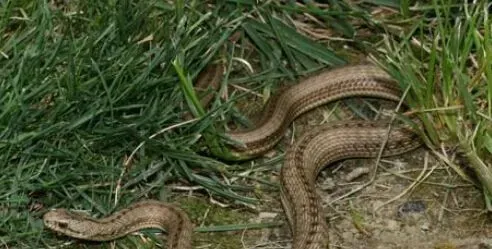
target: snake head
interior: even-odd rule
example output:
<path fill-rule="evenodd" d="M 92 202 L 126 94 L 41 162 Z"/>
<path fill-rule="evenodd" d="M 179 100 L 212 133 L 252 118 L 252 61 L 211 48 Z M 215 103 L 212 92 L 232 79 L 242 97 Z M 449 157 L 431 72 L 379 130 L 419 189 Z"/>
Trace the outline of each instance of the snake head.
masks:
<path fill-rule="evenodd" d="M 69 212 L 65 209 L 56 209 L 46 212 L 43 217 L 44 225 L 48 228 L 52 230 L 68 236 L 80 239 L 89 239 L 88 234 L 90 237 L 90 230 L 87 226 L 87 220 L 91 218 L 88 217 L 84 217 L 81 215 Z M 85 220 L 85 223 L 82 221 Z"/>

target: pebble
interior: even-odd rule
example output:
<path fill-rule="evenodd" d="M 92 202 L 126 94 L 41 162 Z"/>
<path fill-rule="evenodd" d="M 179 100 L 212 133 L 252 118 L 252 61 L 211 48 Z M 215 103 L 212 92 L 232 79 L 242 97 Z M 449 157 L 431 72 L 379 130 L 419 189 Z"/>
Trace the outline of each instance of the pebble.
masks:
<path fill-rule="evenodd" d="M 390 231 L 395 231 L 399 230 L 400 226 L 398 222 L 394 220 L 388 220 L 387 223 L 386 228 Z"/>
<path fill-rule="evenodd" d="M 420 200 L 415 200 L 417 201 L 409 201 L 404 203 L 398 207 L 397 215 L 398 217 L 402 217 L 412 213 L 421 213 L 425 211 L 426 210 L 426 206 L 424 202 Z"/>
<path fill-rule="evenodd" d="M 420 227 L 422 231 L 426 232 L 430 230 L 430 224 L 427 222 L 425 222 L 425 223 L 420 226 L 422 227 Z"/>

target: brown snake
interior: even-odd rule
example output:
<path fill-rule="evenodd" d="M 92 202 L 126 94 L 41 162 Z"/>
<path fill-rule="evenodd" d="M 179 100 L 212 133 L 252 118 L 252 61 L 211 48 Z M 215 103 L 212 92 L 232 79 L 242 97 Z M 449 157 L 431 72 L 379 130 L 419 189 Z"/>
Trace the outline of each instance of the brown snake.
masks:
<path fill-rule="evenodd" d="M 382 156 L 397 155 L 419 147 L 422 140 L 407 126 L 393 127 L 388 134 L 388 123 L 369 121 L 340 121 L 330 124 L 321 126 L 305 134 L 287 151 L 284 164 L 281 170 L 281 200 L 293 234 L 293 249 L 324 249 L 329 248 L 328 227 L 322 211 L 320 200 L 315 191 L 315 181 L 320 170 L 333 162 L 349 158 L 369 158 L 377 156 L 383 141 L 388 138 Z M 371 65 L 357 65 L 331 70 L 308 78 L 284 92 L 265 108 L 264 117 L 254 130 L 229 133 L 230 138 L 243 144 L 233 149 L 233 153 L 239 158 L 247 158 L 259 155 L 272 148 L 281 138 L 292 121 L 302 113 L 321 105 L 344 98 L 356 96 L 372 97 L 398 101 L 402 95 L 398 86 L 385 71 Z M 46 227 L 74 238 L 100 241 L 111 240 L 143 228 L 151 227 L 168 230 L 168 249 L 191 249 L 191 223 L 183 211 L 173 206 L 155 201 L 144 201 L 135 204 L 108 217 L 98 220 L 59 209 L 47 212 L 43 217 Z"/>

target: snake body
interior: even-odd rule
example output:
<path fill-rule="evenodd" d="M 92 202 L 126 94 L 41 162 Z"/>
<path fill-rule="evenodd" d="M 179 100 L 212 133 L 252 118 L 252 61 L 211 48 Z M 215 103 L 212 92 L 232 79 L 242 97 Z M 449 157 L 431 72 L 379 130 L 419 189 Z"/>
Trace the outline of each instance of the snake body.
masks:
<path fill-rule="evenodd" d="M 293 233 L 293 249 L 328 249 L 328 228 L 318 196 L 315 191 L 315 180 L 320 171 L 326 166 L 337 161 L 349 158 L 369 158 L 377 156 L 382 144 L 388 134 L 389 139 L 383 152 L 382 156 L 390 156 L 400 154 L 416 148 L 420 145 L 420 141 L 416 134 L 407 127 L 394 128 L 388 133 L 388 124 L 380 122 L 354 121 L 344 121 L 331 124 L 305 134 L 292 146 L 286 154 L 285 162 L 281 170 L 281 199 Z"/>
<path fill-rule="evenodd" d="M 287 151 L 281 173 L 281 200 L 293 234 L 293 249 L 324 249 L 329 247 L 328 227 L 322 211 L 320 199 L 315 192 L 315 180 L 320 170 L 333 162 L 349 158 L 368 158 L 377 156 L 383 140 L 388 137 L 382 156 L 397 155 L 418 147 L 422 142 L 408 126 L 394 127 L 388 135 L 388 123 L 367 121 L 341 121 L 319 127 L 305 134 Z M 227 134 L 231 139 L 238 141 L 241 145 L 232 148 L 234 155 L 240 158 L 249 158 L 259 155 L 272 148 L 281 138 L 291 122 L 302 113 L 326 103 L 344 98 L 356 96 L 374 97 L 396 101 L 400 99 L 401 95 L 398 85 L 386 72 L 373 65 L 359 65 L 344 67 L 324 72 L 308 78 L 286 90 L 266 107 L 263 117 L 255 129 Z M 146 227 L 153 227 L 168 230 L 168 249 L 191 249 L 190 237 L 192 226 L 184 212 L 173 206 L 154 201 L 145 201 L 133 205 L 106 218 L 98 220 L 70 213 L 63 209 L 49 211 L 43 218 L 47 227 L 58 232 L 81 239 L 94 240 L 111 240 Z"/>
<path fill-rule="evenodd" d="M 400 97 L 400 90 L 397 84 L 384 70 L 372 65 L 357 65 L 353 66 L 348 66 L 326 71 L 310 77 L 291 87 L 286 90 L 278 97 L 274 97 L 274 101 L 269 102 L 262 113 L 262 117 L 254 129 L 245 131 L 231 132 L 226 135 L 234 141 L 238 141 L 243 145 L 232 148 L 233 154 L 238 158 L 251 158 L 262 154 L 269 150 L 277 144 L 284 134 L 291 122 L 301 114 L 307 111 L 324 104 L 348 97 L 359 96 L 379 98 L 398 101 Z"/>
<path fill-rule="evenodd" d="M 193 226 L 186 213 L 179 208 L 173 205 L 151 200 L 136 203 L 107 217 L 100 219 L 94 219 L 85 215 L 71 212 L 65 209 L 58 209 L 47 212 L 43 217 L 45 226 L 53 230 L 75 238 L 96 241 L 104 241 L 113 240 L 144 228 L 154 228 L 168 231 L 167 248 L 172 249 L 191 249 L 191 237 Z"/>

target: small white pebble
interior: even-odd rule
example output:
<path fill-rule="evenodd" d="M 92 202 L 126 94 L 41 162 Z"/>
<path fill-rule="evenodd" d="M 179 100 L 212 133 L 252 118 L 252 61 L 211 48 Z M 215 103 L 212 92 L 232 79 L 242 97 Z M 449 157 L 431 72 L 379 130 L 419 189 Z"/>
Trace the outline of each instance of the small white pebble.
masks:
<path fill-rule="evenodd" d="M 426 232 L 430 230 L 430 224 L 427 222 L 425 222 L 425 223 L 420 226 L 422 227 L 420 227 L 422 231 Z"/>
<path fill-rule="evenodd" d="M 387 223 L 386 228 L 390 231 L 395 231 L 399 230 L 399 225 L 397 221 L 393 220 L 388 220 Z"/>

